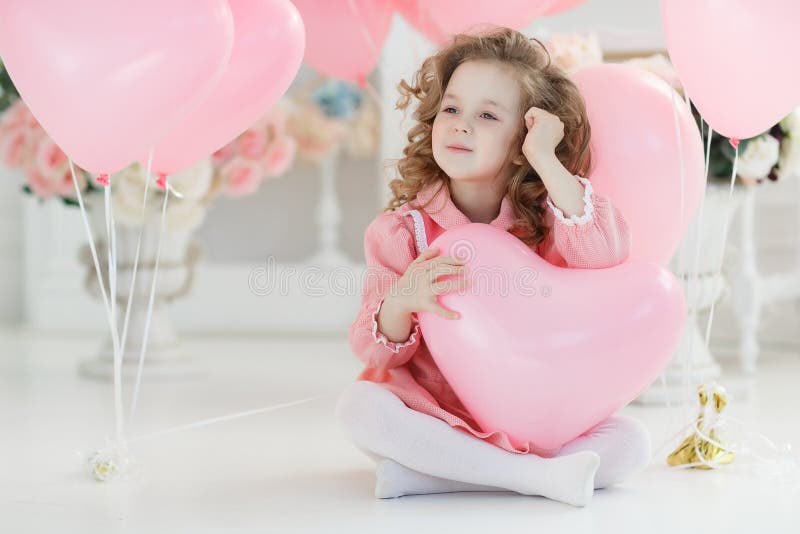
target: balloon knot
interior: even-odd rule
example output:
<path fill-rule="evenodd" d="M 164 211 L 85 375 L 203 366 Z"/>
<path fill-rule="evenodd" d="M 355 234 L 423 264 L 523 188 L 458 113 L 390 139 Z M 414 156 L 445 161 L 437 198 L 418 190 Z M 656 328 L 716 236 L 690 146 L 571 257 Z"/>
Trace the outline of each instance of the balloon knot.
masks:
<path fill-rule="evenodd" d="M 739 142 L 740 142 L 738 138 L 730 138 L 729 141 L 730 145 L 734 148 L 738 148 Z"/>
<path fill-rule="evenodd" d="M 108 186 L 110 182 L 108 174 L 99 174 L 96 179 L 97 183 L 98 183 L 104 186 Z"/>
<path fill-rule="evenodd" d="M 359 87 L 359 88 L 364 89 L 367 85 L 367 80 L 365 75 L 361 74 L 357 76 L 357 83 Z"/>
<path fill-rule="evenodd" d="M 161 173 L 158 178 L 156 182 L 157 185 L 163 189 L 167 189 L 167 175 L 163 173 Z"/>

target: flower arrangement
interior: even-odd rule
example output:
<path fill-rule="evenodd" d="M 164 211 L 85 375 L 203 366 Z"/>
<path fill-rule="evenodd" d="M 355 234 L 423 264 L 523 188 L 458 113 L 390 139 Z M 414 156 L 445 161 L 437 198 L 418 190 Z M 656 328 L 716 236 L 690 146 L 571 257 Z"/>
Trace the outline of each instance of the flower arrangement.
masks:
<path fill-rule="evenodd" d="M 166 216 L 167 230 L 172 232 L 191 231 L 202 223 L 207 207 L 216 195 L 241 196 L 255 193 L 262 180 L 284 175 L 294 163 L 297 146 L 295 139 L 286 131 L 288 113 L 286 104 L 280 101 L 269 112 L 242 134 L 208 158 L 169 178 L 171 187 L 182 195 L 169 200 Z M 0 164 L 23 171 L 26 181 L 22 188 L 24 192 L 35 195 L 41 202 L 55 197 L 68 205 L 78 205 L 76 194 L 67 156 L 50 138 L 15 90 L 5 70 L 0 70 L 2 85 L 0 116 Z M 145 190 L 146 168 L 135 162 L 113 176 L 112 199 L 116 221 L 123 225 L 136 226 L 143 224 L 142 205 Z M 91 195 L 103 191 L 87 173 L 76 164 L 75 173 L 82 195 Z M 151 185 L 148 190 L 146 217 L 160 208 L 164 190 Z"/>
<path fill-rule="evenodd" d="M 23 190 L 44 200 L 53 197 L 59 198 L 67 204 L 76 204 L 74 186 L 66 155 L 49 137 L 21 99 L 17 98 L 4 112 L 0 118 L 0 163 L 10 168 L 19 168 L 23 170 L 27 180 Z M 94 189 L 83 170 L 76 168 L 76 177 L 82 191 Z"/>
<path fill-rule="evenodd" d="M 181 194 L 183 198 L 175 198 L 167 205 L 167 229 L 172 232 L 193 230 L 204 220 L 205 210 L 215 195 L 241 196 L 254 193 L 263 179 L 282 175 L 291 167 L 295 156 L 296 142 L 285 132 L 285 111 L 278 104 L 265 116 L 230 143 L 211 156 L 169 178 L 172 188 Z M 77 205 L 75 189 L 66 154 L 52 141 L 21 99 L 16 99 L 0 118 L 0 162 L 8 167 L 22 169 L 27 181 L 22 190 L 43 200 L 57 198 L 69 205 Z M 134 226 L 142 224 L 142 201 L 144 197 L 146 169 L 138 163 L 133 163 L 113 176 L 112 199 L 117 221 L 123 225 Z M 102 188 L 89 179 L 89 173 L 75 165 L 75 170 L 82 196 L 101 192 Z M 158 210 L 164 193 L 162 189 L 152 186 L 148 190 L 147 213 Z"/>

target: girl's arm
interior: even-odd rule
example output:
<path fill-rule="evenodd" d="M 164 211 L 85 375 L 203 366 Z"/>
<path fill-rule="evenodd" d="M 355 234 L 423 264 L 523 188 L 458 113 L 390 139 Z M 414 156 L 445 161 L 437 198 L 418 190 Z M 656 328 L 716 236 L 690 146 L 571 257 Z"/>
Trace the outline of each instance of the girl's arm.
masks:
<path fill-rule="evenodd" d="M 631 232 L 621 212 L 613 206 L 608 198 L 595 193 L 589 179 L 572 175 L 554 155 L 533 160 L 534 167 L 548 190 L 547 205 L 553 216 L 551 249 L 546 252 L 555 263 L 577 268 L 602 268 L 620 264 L 628 258 L 631 245 Z"/>
<path fill-rule="evenodd" d="M 608 199 L 593 192 L 589 180 L 571 174 L 561 163 L 555 155 L 555 149 L 564 136 L 564 123 L 556 116 L 538 107 L 531 107 L 526 113 L 524 119 L 528 132 L 522 146 L 522 152 L 542 180 L 548 192 L 547 204 L 552 214 L 553 219 L 551 235 L 539 245 L 539 254 L 552 263 L 562 266 L 584 268 L 598 268 L 609 267 L 625 261 L 629 254 L 631 243 L 631 233 L 620 211 L 615 208 Z"/>
<path fill-rule="evenodd" d="M 549 194 L 546 200 L 547 208 L 550 213 L 551 231 L 547 239 L 540 244 L 539 254 L 553 264 L 574 268 L 601 268 L 610 267 L 624 262 L 629 256 L 632 238 L 631 231 L 621 212 L 604 196 L 594 192 L 590 181 L 582 176 L 569 177 L 581 188 L 582 193 L 580 202 L 582 207 L 579 213 L 566 214 L 553 200 L 553 196 Z"/>
<path fill-rule="evenodd" d="M 349 342 L 354 353 L 367 367 L 385 369 L 404 365 L 413 355 L 420 346 L 419 324 L 415 314 L 405 314 L 393 306 L 391 290 L 414 259 L 415 251 L 413 236 L 398 215 L 390 212 L 382 214 L 372 221 L 365 232 L 364 245 L 367 270 L 363 285 L 361 307 L 349 330 Z M 401 341 L 391 341 L 381 329 L 382 325 L 394 340 L 401 338 L 400 330 L 405 331 L 407 337 Z"/>

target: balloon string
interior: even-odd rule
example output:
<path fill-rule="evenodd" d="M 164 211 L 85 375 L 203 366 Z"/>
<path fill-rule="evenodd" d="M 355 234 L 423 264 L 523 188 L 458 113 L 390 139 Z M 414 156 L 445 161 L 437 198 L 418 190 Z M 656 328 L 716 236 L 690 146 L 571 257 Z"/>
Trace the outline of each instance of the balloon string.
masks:
<path fill-rule="evenodd" d="M 700 237 L 702 231 L 705 196 L 705 186 L 700 199 L 695 236 L 695 248 L 691 271 L 687 279 L 687 300 L 689 304 L 689 322 L 693 327 L 696 321 L 699 296 L 699 255 L 701 242 Z M 687 356 L 682 363 L 682 376 L 683 392 L 681 404 L 683 413 L 689 414 L 688 402 L 689 396 L 689 371 L 694 358 L 694 343 L 689 342 Z M 666 383 L 666 369 L 661 375 L 662 388 L 670 416 L 667 422 L 667 428 L 672 425 L 672 416 L 673 412 Z M 705 158 L 705 183 L 707 183 L 710 165 L 710 149 L 713 130 L 708 124 L 708 134 Z M 666 439 L 652 457 L 658 456 L 669 441 L 675 436 Z M 684 87 L 684 95 L 686 104 L 691 111 L 691 103 L 688 93 Z M 702 137 L 704 122 L 700 116 L 700 128 Z M 684 165 L 682 161 L 681 166 L 682 173 Z M 678 131 L 676 122 L 676 136 Z M 674 108 L 674 94 L 673 97 L 673 110 Z M 679 433 L 685 430 L 682 428 Z"/>
<path fill-rule="evenodd" d="M 300 400 L 275 405 L 271 405 L 266 407 L 212 418 L 174 427 L 159 431 L 142 435 L 132 438 L 129 442 L 131 443 L 146 439 L 210 425 L 256 414 L 263 413 L 289 407 L 300 404 L 306 403 L 317 399 L 336 395 L 334 394 L 328 394 L 326 395 L 320 395 Z"/>
<path fill-rule="evenodd" d="M 684 167 L 682 147 L 677 111 L 677 105 L 675 99 L 675 92 L 673 89 L 672 94 L 672 102 L 674 121 L 674 129 L 679 152 L 679 157 L 681 172 L 681 226 L 683 226 L 684 211 L 683 207 Z M 665 368 L 659 376 L 662 394 L 666 404 L 669 417 L 666 422 L 664 428 L 665 432 L 671 427 L 673 414 L 671 400 L 666 378 L 667 368 Z M 681 248 L 680 263 L 679 270 L 682 277 L 683 254 Z M 684 374 L 684 383 L 685 381 L 685 372 Z"/>
<path fill-rule="evenodd" d="M 101 273 L 98 257 L 90 225 L 88 219 L 86 210 L 72 160 L 68 158 L 68 161 L 79 206 L 84 223 L 85 229 L 89 238 L 89 245 L 102 298 L 107 317 L 110 319 L 110 310 L 108 297 Z"/>
<path fill-rule="evenodd" d="M 682 145 L 682 136 L 679 123 L 678 113 L 675 90 L 671 90 L 674 122 L 679 159 L 680 169 L 680 216 L 681 228 L 683 228 L 684 218 L 684 192 L 685 186 L 684 155 Z"/>
<path fill-rule="evenodd" d="M 110 331 L 114 356 L 115 411 L 116 431 L 118 441 L 122 443 L 124 439 L 124 426 L 121 396 L 121 372 L 118 334 L 114 318 L 111 312 L 111 306 L 101 273 L 100 265 L 94 240 L 80 188 L 75 171 L 73 161 L 68 157 L 69 166 L 77 198 L 88 239 L 93 262 L 97 278 Z M 107 209 L 109 204 L 105 204 Z"/>
<path fill-rule="evenodd" d="M 141 382 L 144 362 L 150 327 L 152 316 L 160 255 L 163 239 L 168 201 L 170 193 L 166 182 L 167 187 L 164 193 L 159 233 L 155 259 L 154 264 L 148 306 L 145 321 L 144 333 L 141 346 L 136 379 L 130 411 L 130 420 L 135 416 L 136 409 Z"/>
<path fill-rule="evenodd" d="M 738 140 L 731 138 L 731 143 L 735 148 L 735 154 L 729 190 L 728 204 L 725 214 L 722 238 L 721 247 L 720 258 L 714 279 L 715 280 L 720 276 L 724 257 L 725 245 L 727 239 L 729 220 L 731 215 L 732 209 L 731 201 L 736 178 L 739 153 Z M 710 333 L 714 315 L 716 300 L 718 299 L 713 299 L 707 324 L 705 338 L 705 345 L 707 349 L 710 341 Z"/>
<path fill-rule="evenodd" d="M 116 313 L 116 270 L 117 266 L 115 225 L 113 215 L 113 204 L 111 200 L 111 184 L 109 178 L 104 190 L 107 237 L 107 247 L 109 279 L 110 305 L 110 318 L 113 353 L 114 397 L 116 429 L 116 435 L 118 443 L 124 443 L 125 439 L 124 430 L 124 419 L 122 405 L 121 352 Z"/>
<path fill-rule="evenodd" d="M 675 91 L 671 89 L 671 100 L 673 112 L 675 138 L 678 149 L 680 172 L 680 214 L 681 228 L 683 228 L 684 214 L 684 158 L 682 147 L 682 139 L 678 117 L 677 103 L 675 97 Z M 688 392 L 693 360 L 688 356 L 691 349 L 691 340 L 684 334 L 681 339 L 682 342 L 679 349 L 679 354 L 682 354 L 681 369 L 682 367 L 682 403 L 683 413 L 687 413 L 688 403 Z M 679 251 L 678 260 L 678 269 L 679 275 L 683 281 L 686 271 L 686 264 L 685 266 L 686 255 L 685 246 L 681 245 Z M 688 282 L 685 286 L 687 295 L 689 291 Z M 686 323 L 684 322 L 684 330 Z"/>
<path fill-rule="evenodd" d="M 135 284 L 138 268 L 142 239 L 143 231 L 145 224 L 146 205 L 150 179 L 152 161 L 153 157 L 153 149 L 151 148 L 149 152 L 146 172 L 144 193 L 143 196 L 141 214 L 142 223 L 139 229 L 131 279 L 130 288 L 128 296 L 121 341 L 121 353 L 124 361 L 126 346 L 130 315 L 135 292 Z"/>

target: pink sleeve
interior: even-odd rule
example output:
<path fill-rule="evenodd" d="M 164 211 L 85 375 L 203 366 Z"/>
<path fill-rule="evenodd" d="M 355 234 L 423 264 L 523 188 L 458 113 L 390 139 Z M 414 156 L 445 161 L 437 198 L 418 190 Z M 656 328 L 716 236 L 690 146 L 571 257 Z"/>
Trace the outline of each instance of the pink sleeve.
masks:
<path fill-rule="evenodd" d="M 584 212 L 580 215 L 565 216 L 562 210 L 557 207 L 548 195 L 546 201 L 552 222 L 552 228 L 549 236 L 540 246 L 540 253 L 546 260 L 557 265 L 573 268 L 599 268 L 610 267 L 623 262 L 628 258 L 631 246 L 631 232 L 621 212 L 604 196 L 594 192 L 589 179 L 575 176 L 584 186 Z"/>
<path fill-rule="evenodd" d="M 367 367 L 385 369 L 400 366 L 410 360 L 420 343 L 419 325 L 416 314 L 412 314 L 413 329 L 406 341 L 397 343 L 389 341 L 378 329 L 377 316 L 386 294 L 401 276 L 415 257 L 415 247 L 412 234 L 396 213 L 389 212 L 380 215 L 369 225 L 365 233 L 364 245 L 367 268 L 363 283 L 361 306 L 356 318 L 349 330 L 349 339 L 351 348 L 355 354 Z"/>

